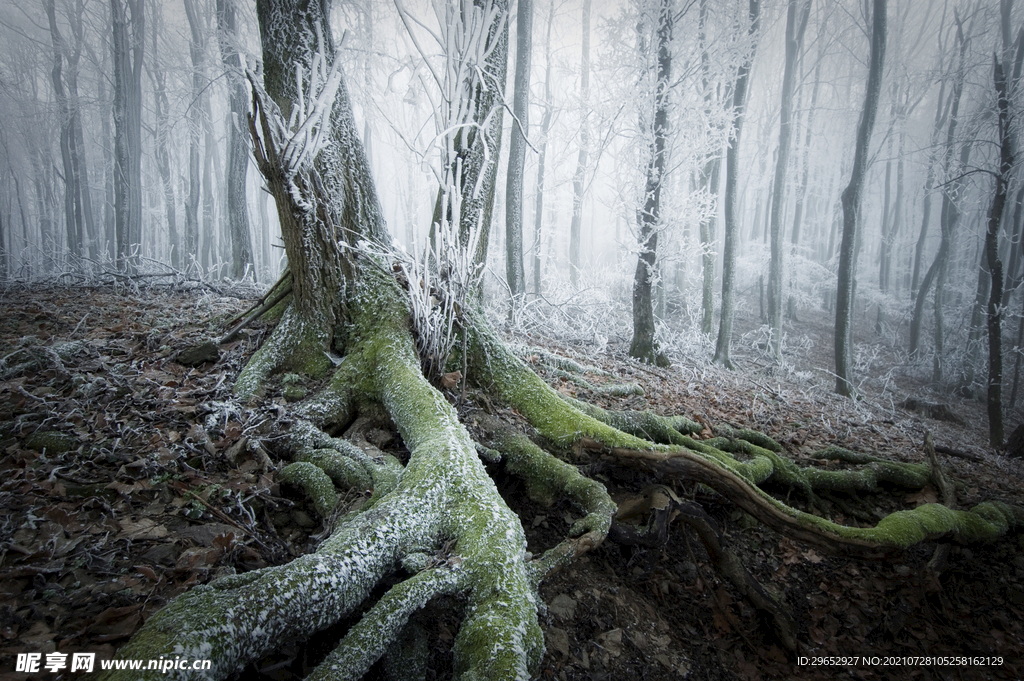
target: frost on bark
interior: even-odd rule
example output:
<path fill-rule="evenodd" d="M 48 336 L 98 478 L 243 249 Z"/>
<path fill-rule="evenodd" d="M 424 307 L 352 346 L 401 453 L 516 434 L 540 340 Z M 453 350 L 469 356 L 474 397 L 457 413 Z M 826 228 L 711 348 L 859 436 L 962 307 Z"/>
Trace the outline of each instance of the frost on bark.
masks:
<path fill-rule="evenodd" d="M 276 202 L 287 248 L 290 275 L 274 289 L 287 309 L 273 333 L 236 379 L 236 395 L 260 410 L 258 391 L 274 372 L 286 368 L 307 374 L 333 372 L 316 393 L 288 408 L 287 420 L 268 414 L 260 427 L 295 459 L 278 476 L 305 489 L 321 514 L 335 514 L 339 489 L 373 490 L 365 504 L 331 521 L 331 532 L 318 549 L 289 563 L 225 577 L 190 590 L 153 615 L 117 654 L 120 659 L 155 659 L 169 655 L 212 660 L 209 671 L 109 670 L 99 678 L 132 681 L 178 678 L 224 679 L 283 645 L 299 642 L 349 617 L 355 621 L 307 679 L 361 679 L 385 653 L 400 667 L 416 665 L 401 652 L 416 613 L 436 598 L 460 620 L 452 648 L 456 678 L 478 681 L 516 681 L 532 678 L 544 652 L 537 588 L 546 576 L 598 546 L 611 532 L 616 507 L 604 486 L 558 456 L 612 460 L 667 481 L 683 479 L 706 484 L 751 515 L 788 536 L 835 554 L 880 557 L 926 540 L 991 541 L 1024 524 L 1024 510 L 990 501 L 960 512 L 933 503 L 890 514 L 874 527 L 851 528 L 793 508 L 762 490 L 765 482 L 813 499 L 815 490 L 867 491 L 884 483 L 919 489 L 934 475 L 928 465 L 895 463 L 833 447 L 819 454 L 847 465 L 845 471 L 796 466 L 777 442 L 755 431 L 721 425 L 711 433 L 690 418 L 606 410 L 562 396 L 533 373 L 495 333 L 467 295 L 446 323 L 458 339 L 446 359 L 480 394 L 517 412 L 518 426 L 476 410 L 465 422 L 425 369 L 424 338 L 440 331 L 421 307 L 425 293 L 444 307 L 455 293 L 444 278 L 412 279 L 408 257 L 388 249 L 378 204 L 341 73 L 332 62 L 327 3 L 263 0 L 258 5 L 265 69 L 249 121 L 257 163 Z M 564 538 L 535 556 L 527 553 L 524 526 L 499 493 L 482 461 L 523 481 L 527 497 L 542 506 L 566 499 L 578 518 Z M 707 527 L 701 537 L 725 576 L 775 623 L 783 643 L 796 650 L 795 629 L 785 608 L 747 573 Z M 333 435 L 363 420 L 395 428 L 408 454 L 406 461 Z M 633 543 L 652 540 L 640 530 L 619 527 L 618 535 Z M 700 527 L 700 514 L 681 505 L 668 507 L 686 513 Z M 470 263 L 475 253 L 466 247 L 459 257 Z"/>
<path fill-rule="evenodd" d="M 652 130 L 653 136 L 647 170 L 644 205 L 638 212 L 639 251 L 632 292 L 633 316 L 633 335 L 629 352 L 630 356 L 646 362 L 666 366 L 670 363 L 667 358 L 658 348 L 652 299 L 652 284 L 654 279 L 658 237 L 661 221 L 662 190 L 665 185 L 667 165 L 670 101 L 672 21 L 672 8 L 670 0 L 663 0 L 659 5 L 657 24 L 657 72 L 653 102 L 654 112 Z"/>

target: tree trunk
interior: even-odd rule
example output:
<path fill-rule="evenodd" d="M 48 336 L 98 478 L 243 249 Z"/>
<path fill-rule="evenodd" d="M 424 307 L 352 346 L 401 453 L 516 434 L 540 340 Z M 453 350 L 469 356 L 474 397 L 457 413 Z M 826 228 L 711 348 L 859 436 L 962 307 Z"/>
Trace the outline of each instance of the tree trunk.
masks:
<path fill-rule="evenodd" d="M 523 195 L 526 149 L 526 139 L 529 129 L 529 96 L 533 9 L 532 0 L 518 0 L 516 32 L 517 46 L 514 82 L 512 136 L 510 144 L 506 186 L 506 277 L 512 297 L 511 310 L 519 305 L 526 292 L 526 284 L 523 259 L 524 255 L 523 218 Z"/>
<path fill-rule="evenodd" d="M 582 107 L 582 115 L 579 132 L 580 142 L 576 168 L 573 178 L 573 193 L 572 216 L 570 226 L 569 262 L 571 284 L 576 287 L 579 283 L 579 276 L 581 265 L 581 238 L 583 203 L 589 142 L 588 112 L 590 65 L 590 28 L 592 0 L 584 0 L 582 29 L 583 33 L 580 85 L 580 100 Z"/>
<path fill-rule="evenodd" d="M 185 227 L 183 256 L 188 267 L 194 267 L 199 261 L 199 209 L 202 189 L 200 151 L 203 109 L 200 104 L 203 95 L 204 43 L 200 21 L 194 0 L 184 0 L 184 5 L 190 29 L 189 49 L 192 75 L 192 88 L 187 117 L 189 148 L 188 169 L 188 194 L 185 206 L 186 227 Z"/>
<path fill-rule="evenodd" d="M 633 335 L 629 352 L 630 356 L 649 363 L 667 366 L 669 360 L 659 351 L 655 336 L 655 327 L 652 297 L 652 280 L 654 276 L 657 252 L 658 232 L 661 226 L 661 195 L 666 179 L 667 138 L 669 133 L 670 87 L 672 59 L 670 48 L 672 37 L 672 8 L 670 0 L 661 0 L 657 24 L 657 75 L 655 83 L 653 137 L 647 169 L 644 206 L 638 213 L 639 251 L 632 292 L 633 316 Z"/>
<path fill-rule="evenodd" d="M 246 180 L 249 157 L 247 134 L 243 126 L 248 109 L 248 98 L 243 79 L 241 58 L 237 47 L 238 37 L 236 29 L 234 0 L 217 0 L 216 8 L 222 59 L 227 73 L 229 94 L 228 145 L 228 158 L 225 182 L 227 190 L 227 212 L 231 249 L 230 277 L 240 280 L 249 270 L 255 278 L 252 242 L 246 193 Z"/>
<path fill-rule="evenodd" d="M 773 184 L 773 191 L 770 215 L 770 259 L 768 289 L 768 322 L 771 334 L 771 351 L 776 362 L 781 362 L 783 279 L 783 220 L 784 216 L 786 177 L 788 172 L 793 123 L 793 96 L 795 88 L 797 66 L 811 5 L 810 1 L 789 0 L 787 12 L 785 62 L 781 97 L 779 141 Z"/>
<path fill-rule="evenodd" d="M 756 48 L 757 35 L 759 28 L 760 0 L 749 0 L 749 20 L 748 37 L 752 43 L 748 56 L 738 70 L 733 92 L 733 133 L 726 154 L 725 202 L 724 211 L 725 228 L 723 252 L 722 297 L 720 322 L 714 357 L 714 361 L 732 369 L 730 353 L 734 307 L 734 287 L 736 250 L 739 233 L 737 209 L 738 179 L 738 153 L 744 116 L 749 75 Z"/>
<path fill-rule="evenodd" d="M 843 211 L 843 231 L 840 246 L 834 339 L 837 382 L 835 391 L 848 397 L 853 391 L 849 367 L 854 283 L 856 264 L 855 251 L 862 187 L 867 168 L 870 139 L 876 117 L 883 73 L 886 42 L 886 0 L 873 0 L 870 63 L 865 102 L 858 129 L 851 180 L 841 196 Z"/>
<path fill-rule="evenodd" d="M 554 16 L 554 3 L 550 4 L 546 33 L 545 54 L 544 112 L 541 122 L 537 175 L 537 187 L 534 214 L 533 277 L 534 283 L 534 293 L 540 295 L 542 291 L 542 235 L 544 200 L 544 188 L 548 139 L 552 117 L 551 70 L 551 32 Z"/>
<path fill-rule="evenodd" d="M 156 123 L 154 154 L 163 189 L 163 199 L 168 232 L 168 243 L 171 266 L 176 269 L 182 268 L 181 246 L 178 234 L 176 218 L 176 200 L 171 173 L 168 140 L 170 128 L 168 120 L 169 104 L 166 92 L 166 74 L 161 68 L 157 58 L 158 53 L 159 25 L 161 16 L 158 12 L 152 18 L 152 67 L 150 73 L 154 89 L 154 107 Z"/>
<path fill-rule="evenodd" d="M 943 186 L 942 205 L 940 217 L 941 240 L 939 249 L 933 262 L 918 289 L 910 328 L 909 353 L 914 358 L 918 354 L 925 299 L 932 284 L 936 283 L 936 297 L 941 299 L 941 275 L 949 256 L 953 229 L 959 213 L 955 200 L 958 193 L 959 180 Z M 948 119 L 944 157 L 944 171 L 947 176 L 952 176 L 957 126 L 959 121 L 959 109 L 965 76 L 964 60 L 968 43 L 962 29 L 962 23 L 957 19 L 958 62 L 949 101 Z M 935 304 L 938 315 L 936 322 L 936 338 L 941 345 L 942 337 L 941 300 Z M 971 144 L 967 141 L 961 145 L 960 161 L 961 167 L 965 166 L 969 158 Z M 933 374 L 941 374 L 941 361 L 937 357 Z M 924 235 L 924 226 L 919 241 L 919 248 Z M 936 355 L 941 354 L 941 348 L 936 348 Z"/>
<path fill-rule="evenodd" d="M 68 51 L 56 22 L 54 0 L 46 0 L 45 5 L 50 31 L 53 56 L 52 55 L 51 81 L 56 97 L 60 122 L 60 147 L 64 177 L 64 192 L 65 222 L 68 252 L 75 258 L 81 257 L 82 229 L 83 220 L 79 186 L 73 158 L 77 150 L 71 113 L 63 80 L 63 56 Z"/>
<path fill-rule="evenodd" d="M 990 446 L 994 448 L 1001 447 L 1004 439 L 1002 411 L 1002 319 L 1004 314 L 1002 305 L 1003 285 L 1002 263 L 998 256 L 998 242 L 1000 223 L 1005 207 L 1008 190 L 1008 182 L 1014 161 L 1010 129 L 1009 100 L 1006 78 L 998 57 L 994 56 L 994 83 L 997 96 L 998 124 L 998 137 L 1000 145 L 1000 163 L 995 178 L 995 191 L 989 216 L 985 244 L 985 256 L 991 278 L 988 306 L 989 366 L 987 401 Z"/>
<path fill-rule="evenodd" d="M 115 234 L 117 261 L 121 270 L 132 271 L 136 270 L 135 251 L 141 242 L 142 199 L 141 174 L 141 74 L 143 66 L 144 40 L 144 0 L 111 0 L 112 34 L 114 61 L 114 74 L 115 170 L 114 174 L 115 196 Z"/>
<path fill-rule="evenodd" d="M 709 337 L 713 331 L 714 299 L 716 229 L 722 150 L 720 144 L 705 160 L 699 174 L 699 188 L 708 195 L 708 200 L 711 206 L 709 215 L 701 220 L 698 228 L 701 248 L 702 272 L 702 309 L 701 332 Z M 712 108 L 718 104 L 711 77 L 711 59 L 708 51 L 707 36 L 708 0 L 700 0 L 698 38 L 700 46 L 703 98 L 706 115 L 710 118 L 712 114 Z"/>
<path fill-rule="evenodd" d="M 815 80 L 808 109 L 804 144 L 801 156 L 801 175 L 796 191 L 793 224 L 791 235 L 791 257 L 795 262 L 802 234 L 803 219 L 806 209 L 806 199 L 809 180 L 810 164 L 810 152 L 813 135 L 814 116 L 816 109 L 821 80 L 820 75 L 821 59 L 815 67 Z M 793 292 L 796 288 L 796 274 L 798 267 L 795 263 L 790 268 L 790 293 L 787 300 L 787 318 L 794 321 L 797 317 L 796 299 Z"/>

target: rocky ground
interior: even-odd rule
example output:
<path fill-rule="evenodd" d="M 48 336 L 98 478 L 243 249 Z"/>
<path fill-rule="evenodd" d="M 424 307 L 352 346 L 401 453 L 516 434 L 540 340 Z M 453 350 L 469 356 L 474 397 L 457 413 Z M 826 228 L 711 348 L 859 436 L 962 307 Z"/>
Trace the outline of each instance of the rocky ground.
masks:
<path fill-rule="evenodd" d="M 89 651 L 106 658 L 169 598 L 221 574 L 283 562 L 314 548 L 327 531 L 301 494 L 276 482 L 280 459 L 273 442 L 250 437 L 266 418 L 287 418 L 289 401 L 311 388 L 287 376 L 272 386 L 261 409 L 241 409 L 230 400 L 231 381 L 267 330 L 250 328 L 208 360 L 182 365 L 180 351 L 214 338 L 252 301 L 203 288 L 10 288 L 0 292 L 0 658 L 0 679 L 88 678 L 87 673 L 13 672 L 16 652 Z M 723 530 L 729 546 L 765 586 L 781 595 L 797 622 L 801 657 L 879 657 L 839 668 L 804 665 L 783 649 L 756 610 L 710 567 L 700 541 L 680 524 L 671 527 L 667 544 L 658 549 L 634 550 L 609 543 L 542 585 L 547 653 L 538 676 L 543 679 L 1011 679 L 1024 677 L 1024 537 L 1015 536 L 993 545 L 952 549 L 941 575 L 924 570 L 936 546 L 923 546 L 887 562 L 862 562 L 819 554 L 779 536 L 695 485 L 676 484 L 675 495 L 699 502 Z M 831 331 L 823 314 L 792 326 L 783 369 L 774 368 L 762 355 L 755 320 L 739 320 L 738 372 L 727 372 L 681 354 L 670 369 L 654 369 L 625 360 L 623 345 L 613 340 L 601 350 L 517 335 L 513 341 L 601 368 L 580 382 L 548 369 L 529 349 L 523 354 L 559 391 L 617 409 L 647 409 L 757 428 L 779 440 L 806 466 L 809 453 L 830 443 L 903 461 L 926 461 L 922 443 L 927 429 L 944 452 L 938 461 L 957 484 L 957 503 L 965 507 L 990 498 L 1024 504 L 1024 466 L 989 450 L 982 404 L 931 392 L 895 351 L 868 334 L 859 339 L 862 401 L 838 399 L 830 390 Z M 871 523 L 892 510 L 938 500 L 937 489 L 884 489 L 864 499 L 840 495 L 824 499 L 839 522 Z M 341 634 L 344 624 L 312 641 L 285 648 L 239 675 L 238 679 L 299 679 Z M 497 475 L 504 496 L 521 515 L 534 553 L 554 544 L 568 530 L 570 507 L 536 508 L 524 500 L 514 481 Z M 424 619 L 432 629 L 432 678 L 445 678 L 451 664 L 447 650 L 458 625 L 438 604 Z M 625 470 L 601 466 L 595 472 L 620 503 L 635 498 L 651 481 Z M 959 421 L 942 421 L 896 406 L 907 398 L 946 404 Z M 970 657 L 990 664 L 942 666 L 915 663 L 914 656 Z M 607 382 L 640 384 L 644 394 L 612 398 L 594 387 Z M 345 503 L 359 503 L 361 493 L 352 491 Z M 1010 429 L 1022 420 L 1016 412 L 1007 419 Z"/>

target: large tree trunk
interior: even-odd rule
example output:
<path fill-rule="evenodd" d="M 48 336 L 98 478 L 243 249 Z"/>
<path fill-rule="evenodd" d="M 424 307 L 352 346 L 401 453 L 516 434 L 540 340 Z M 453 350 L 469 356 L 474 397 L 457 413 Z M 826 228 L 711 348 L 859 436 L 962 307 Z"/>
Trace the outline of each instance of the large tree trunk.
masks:
<path fill-rule="evenodd" d="M 733 91 L 733 133 L 726 154 L 725 202 L 724 211 L 725 228 L 723 252 L 722 297 L 720 322 L 714 357 L 714 361 L 731 368 L 730 348 L 735 301 L 734 283 L 737 242 L 739 238 L 737 207 L 739 147 L 744 116 L 749 75 L 754 56 L 760 16 L 760 0 L 749 0 L 749 23 L 748 35 L 752 42 L 748 56 L 738 71 Z"/>
<path fill-rule="evenodd" d="M 853 391 L 849 367 L 854 283 L 856 264 L 855 251 L 862 187 L 867 168 L 870 139 L 877 113 L 883 72 L 886 41 L 886 0 L 873 0 L 870 63 L 866 96 L 857 135 L 854 162 L 850 183 L 842 193 L 843 225 L 838 276 L 834 340 L 836 372 L 836 391 L 843 395 L 851 395 Z"/>
<path fill-rule="evenodd" d="M 989 215 L 985 243 L 985 259 L 991 278 L 988 306 L 989 367 L 987 395 L 990 447 L 1002 447 L 1004 437 L 1002 411 L 1002 325 L 1003 265 L 998 256 L 998 243 L 1000 223 L 1006 204 L 1009 177 L 1014 163 L 1010 129 L 1009 102 L 1007 82 L 1002 65 L 996 56 L 994 67 L 994 83 L 997 96 L 998 126 L 998 137 L 1000 145 L 1000 161 L 998 170 L 995 175 L 995 191 Z"/>

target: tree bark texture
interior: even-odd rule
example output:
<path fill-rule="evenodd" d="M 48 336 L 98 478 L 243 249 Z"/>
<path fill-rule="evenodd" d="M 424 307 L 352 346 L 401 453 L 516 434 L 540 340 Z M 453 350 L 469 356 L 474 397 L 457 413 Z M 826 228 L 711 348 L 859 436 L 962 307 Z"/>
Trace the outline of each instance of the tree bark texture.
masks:
<path fill-rule="evenodd" d="M 994 55 L 994 83 L 997 96 L 998 126 L 998 137 L 1000 144 L 1000 162 L 995 178 L 995 191 L 988 221 L 985 243 L 985 258 L 991 278 L 991 283 L 987 310 L 988 320 L 988 334 L 989 366 L 986 404 L 988 414 L 990 447 L 1001 447 L 1004 439 L 1002 408 L 1002 325 L 1003 266 L 998 254 L 998 244 L 1000 223 L 1006 204 L 1009 176 L 1013 168 L 1014 158 L 1010 130 L 1009 99 L 1006 76 L 998 57 Z"/>
<path fill-rule="evenodd" d="M 234 0 L 217 0 L 216 8 L 222 60 L 227 73 L 229 94 L 228 151 L 227 175 L 225 181 L 227 192 L 227 214 L 231 247 L 230 273 L 232 278 L 241 279 L 248 270 L 255 274 L 252 241 L 246 197 L 246 181 L 249 158 L 248 132 L 245 126 L 245 118 L 248 112 L 247 95 L 242 69 L 241 57 L 238 51 Z"/>
<path fill-rule="evenodd" d="M 121 269 L 131 271 L 135 269 L 133 252 L 141 243 L 142 198 L 141 151 L 141 76 L 143 65 L 145 27 L 144 22 L 144 0 L 110 0 L 112 23 L 112 40 L 114 60 L 114 85 L 115 161 L 114 183 L 115 193 L 115 234 L 117 261 Z"/>

